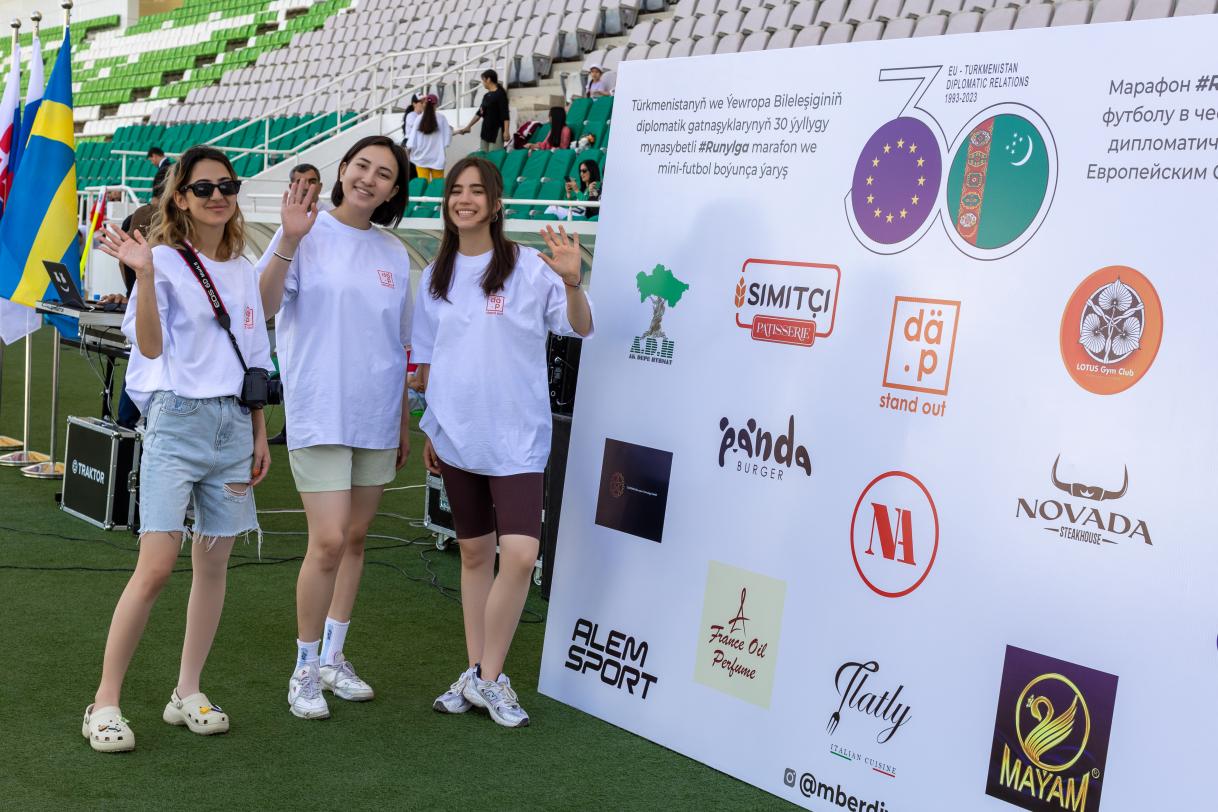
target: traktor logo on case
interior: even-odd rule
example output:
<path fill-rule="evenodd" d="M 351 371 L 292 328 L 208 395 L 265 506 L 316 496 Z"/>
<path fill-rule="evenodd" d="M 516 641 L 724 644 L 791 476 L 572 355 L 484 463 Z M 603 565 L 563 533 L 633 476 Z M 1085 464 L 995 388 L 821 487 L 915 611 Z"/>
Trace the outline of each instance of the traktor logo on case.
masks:
<path fill-rule="evenodd" d="M 1150 368 L 1159 349 L 1163 330 L 1162 307 L 1155 288 L 1143 274 L 1127 266 L 1109 266 L 1090 275 L 1077 287 L 1067 303 L 1060 327 L 1061 353 L 1068 372 L 1077 384 L 1093 394 L 1109 395 L 1125 391 L 1138 382 Z"/>

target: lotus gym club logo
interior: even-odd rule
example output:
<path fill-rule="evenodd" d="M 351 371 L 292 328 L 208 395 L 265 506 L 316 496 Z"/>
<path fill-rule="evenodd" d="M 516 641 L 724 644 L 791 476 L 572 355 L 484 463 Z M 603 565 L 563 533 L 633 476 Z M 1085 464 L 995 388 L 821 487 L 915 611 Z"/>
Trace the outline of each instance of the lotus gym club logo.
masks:
<path fill-rule="evenodd" d="M 595 674 L 604 685 L 644 700 L 648 698 L 649 689 L 658 682 L 658 677 L 645 671 L 650 645 L 623 631 L 612 629 L 603 632 L 599 623 L 580 617 L 573 626 L 565 667 L 582 675 Z"/>
<path fill-rule="evenodd" d="M 694 677 L 697 682 L 763 708 L 769 708 L 777 657 L 786 586 L 786 582 L 710 560 L 705 592 Z"/>
<path fill-rule="evenodd" d="M 667 308 L 675 308 L 690 286 L 676 277 L 669 269 L 658 263 L 650 273 L 639 272 L 636 277 L 636 286 L 642 303 L 650 300 L 652 307 L 652 315 L 649 327 L 643 334 L 633 338 L 629 359 L 669 365 L 673 362 L 675 344 L 665 333 L 662 326 L 662 320 Z"/>
<path fill-rule="evenodd" d="M 752 340 L 810 347 L 817 338 L 828 337 L 833 331 L 841 271 L 837 265 L 750 259 L 744 263 L 734 294 L 737 327 L 748 330 Z"/>
<path fill-rule="evenodd" d="M 959 301 L 899 296 L 895 298 L 882 386 L 888 389 L 917 393 L 911 397 L 885 392 L 880 399 L 880 408 L 917 414 L 944 416 L 946 409 L 946 396 L 949 389 L 960 307 Z"/>
<path fill-rule="evenodd" d="M 1033 812 L 1095 812 L 1099 807 L 1118 680 L 1117 676 L 1008 645 L 1002 677 L 986 789 L 986 794 Z"/>
<path fill-rule="evenodd" d="M 865 731 L 877 744 L 886 745 L 911 718 L 911 706 L 901 699 L 905 686 L 899 683 L 895 689 L 877 684 L 880 667 L 877 661 L 846 661 L 835 672 L 834 685 L 838 698 L 837 706 L 830 716 L 825 730 L 832 738 L 842 728 L 848 740 L 854 732 Z M 864 764 L 875 772 L 893 779 L 896 775 L 895 767 L 886 761 L 879 760 L 843 743 L 840 738 L 830 743 L 830 753 L 845 760 Z M 856 721 L 855 717 L 864 717 L 863 721 Z"/>
<path fill-rule="evenodd" d="M 936 509 L 929 491 L 916 477 L 902 471 L 891 471 L 874 478 L 862 492 L 855 506 L 851 524 L 852 553 L 856 570 L 868 587 L 878 595 L 895 599 L 909 594 L 923 583 L 934 564 L 939 543 L 939 523 Z"/>
<path fill-rule="evenodd" d="M 728 464 L 727 456 L 730 452 L 734 459 L 736 471 L 745 475 L 779 482 L 794 468 L 810 477 L 812 470 L 809 453 L 805 446 L 797 443 L 795 419 L 791 414 L 785 432 L 776 436 L 751 417 L 740 428 L 733 428 L 728 417 L 720 418 L 719 429 L 721 433 L 718 461 L 720 469 Z"/>
<path fill-rule="evenodd" d="M 1127 266 L 1109 266 L 1090 275 L 1077 287 L 1067 303 L 1060 327 L 1061 352 L 1067 371 L 1078 385 L 1095 394 L 1108 395 L 1125 391 L 1137 383 L 1149 370 L 1159 349 L 1163 328 L 1162 306 L 1155 288 L 1143 274 Z"/>
<path fill-rule="evenodd" d="M 1152 544 L 1150 529 L 1146 521 L 1118 511 L 1117 506 L 1110 504 L 1121 500 L 1128 492 L 1130 481 L 1128 467 L 1124 467 L 1119 475 L 1113 470 L 1109 475 L 1110 481 L 1102 485 L 1086 484 L 1064 476 L 1061 455 L 1057 456 L 1051 468 L 1050 480 L 1054 488 L 1061 492 L 1046 498 L 1017 498 L 1016 517 L 1044 523 L 1043 529 L 1060 538 L 1098 546 L 1115 545 L 1125 540 L 1140 541 L 1148 545 Z"/>

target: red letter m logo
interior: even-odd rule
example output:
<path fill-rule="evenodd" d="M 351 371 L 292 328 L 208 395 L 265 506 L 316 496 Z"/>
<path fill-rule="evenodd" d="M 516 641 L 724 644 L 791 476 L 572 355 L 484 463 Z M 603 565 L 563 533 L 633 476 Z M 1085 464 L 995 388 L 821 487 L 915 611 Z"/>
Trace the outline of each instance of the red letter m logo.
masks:
<path fill-rule="evenodd" d="M 896 508 L 897 521 L 895 527 L 890 519 L 888 506 L 872 503 L 873 513 L 873 520 L 869 545 L 865 553 L 874 556 L 873 547 L 878 532 L 882 555 L 886 560 L 898 560 L 903 563 L 915 566 L 911 513 L 908 509 Z M 901 553 L 899 559 L 897 559 L 897 549 L 899 545 Z"/>

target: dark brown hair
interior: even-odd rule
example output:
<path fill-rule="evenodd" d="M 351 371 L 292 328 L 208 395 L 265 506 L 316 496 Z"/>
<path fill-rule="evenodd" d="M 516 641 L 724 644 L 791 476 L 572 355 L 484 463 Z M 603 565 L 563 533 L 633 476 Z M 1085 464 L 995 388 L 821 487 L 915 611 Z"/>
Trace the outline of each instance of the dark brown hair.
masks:
<path fill-rule="evenodd" d="M 166 183 L 165 193 L 161 197 L 158 210 L 153 217 L 148 238 L 149 244 L 179 247 L 195 240 L 194 224 L 188 210 L 178 207 L 174 192 L 181 192 L 183 187 L 190 182 L 191 173 L 199 162 L 209 160 L 222 164 L 229 177 L 236 180 L 238 176 L 227 156 L 216 148 L 205 146 L 194 146 L 181 155 L 180 161 L 171 167 Z M 239 205 L 234 201 L 234 214 L 225 225 L 215 260 L 226 261 L 241 256 L 245 248 L 244 220 Z"/>
<path fill-rule="evenodd" d="M 421 114 L 417 128 L 419 132 L 425 135 L 435 133 L 438 128 L 437 115 L 434 103 L 425 100 L 424 110 Z"/>
<path fill-rule="evenodd" d="M 469 156 L 462 159 L 447 173 L 443 198 L 441 207 L 444 231 L 440 247 L 433 265 L 429 291 L 433 298 L 447 301 L 460 242 L 458 229 L 450 219 L 449 204 L 456 181 L 465 170 L 473 166 L 478 172 L 486 193 L 488 205 L 493 214 L 489 225 L 493 248 L 493 253 L 480 281 L 481 288 L 488 296 L 502 290 L 516 263 L 519 251 L 517 244 L 506 237 L 504 229 L 504 215 L 502 210 L 503 182 L 499 171 L 491 162 L 479 157 Z"/>
<path fill-rule="evenodd" d="M 388 200 L 376 208 L 371 217 L 371 222 L 381 226 L 395 227 L 400 223 L 409 201 L 409 161 L 403 148 L 385 135 L 374 135 L 362 138 L 351 146 L 339 163 L 339 173 L 336 178 L 331 194 L 331 199 L 336 208 L 342 204 L 344 197 L 340 176 L 343 169 L 365 148 L 380 146 L 390 150 L 397 166 L 397 174 L 394 181 L 398 191 Z"/>

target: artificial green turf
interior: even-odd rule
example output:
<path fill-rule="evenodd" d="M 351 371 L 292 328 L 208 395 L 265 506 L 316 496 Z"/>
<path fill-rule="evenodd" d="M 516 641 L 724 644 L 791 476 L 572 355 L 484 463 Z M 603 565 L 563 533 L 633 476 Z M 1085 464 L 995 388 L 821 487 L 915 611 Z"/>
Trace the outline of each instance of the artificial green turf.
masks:
<path fill-rule="evenodd" d="M 295 655 L 294 588 L 298 562 L 272 563 L 303 554 L 305 522 L 301 513 L 263 515 L 263 529 L 298 534 L 267 537 L 259 564 L 252 545 L 235 549 L 224 615 L 204 678 L 204 690 L 232 716 L 233 728 L 226 736 L 199 737 L 159 719 L 176 679 L 190 574 L 182 571 L 164 589 L 127 676 L 122 707 L 136 734 L 138 748 L 130 754 L 95 754 L 80 734 L 81 714 L 96 688 L 109 618 L 137 555 L 133 536 L 120 531 L 104 532 L 56 509 L 58 483 L 25 479 L 14 469 L 0 469 L 0 721 L 0 810 L 317 808 L 354 809 L 759 809 L 787 807 L 787 803 L 536 692 L 544 625 L 540 622 L 522 624 L 506 667 L 533 722 L 524 730 L 501 729 L 480 713 L 443 717 L 430 706 L 465 665 L 460 606 L 430 584 L 429 565 L 441 585 L 456 588 L 459 571 L 456 550 L 370 538 L 367 568 L 345 651 L 379 693 L 375 701 L 361 704 L 329 699 L 333 717 L 326 721 L 301 721 L 288 714 L 285 691 Z M 100 384 L 78 353 L 64 347 L 59 429 L 70 414 L 98 415 Z M 52 330 L 36 333 L 33 448 L 45 451 L 49 432 L 49 364 Z M 5 351 L 0 433 L 20 436 L 23 347 L 18 343 Z M 283 446 L 274 446 L 272 472 L 256 493 L 261 510 L 299 509 Z M 422 490 L 387 492 L 381 511 L 421 518 Z M 423 531 L 400 518 L 380 517 L 372 533 L 418 539 Z M 394 485 L 421 484 L 421 435 L 414 433 L 416 452 Z M 527 604 L 536 621 L 545 616 L 546 603 L 535 593 Z M 119 570 L 110 572 L 72 571 L 72 566 Z M 706 735 L 719 735 L 708 715 Z"/>

